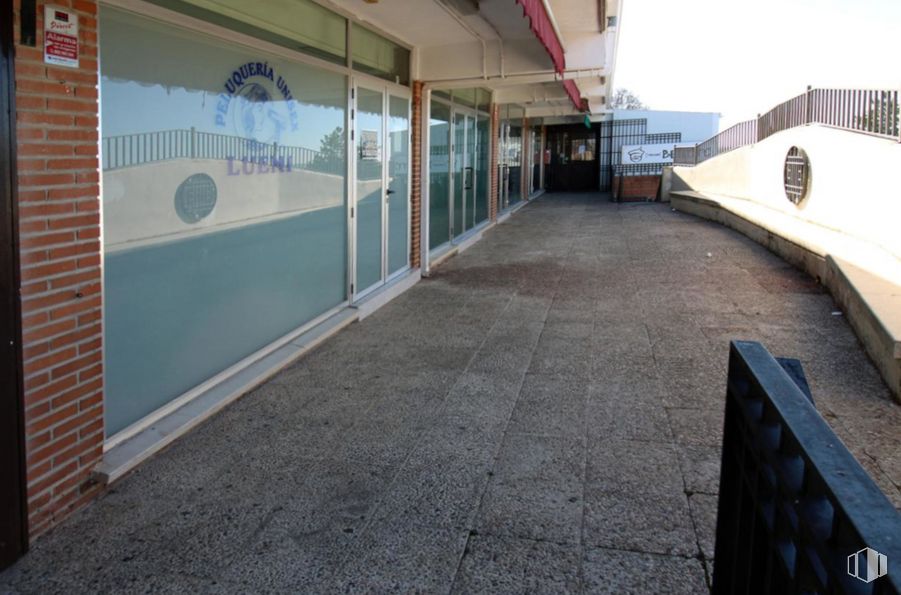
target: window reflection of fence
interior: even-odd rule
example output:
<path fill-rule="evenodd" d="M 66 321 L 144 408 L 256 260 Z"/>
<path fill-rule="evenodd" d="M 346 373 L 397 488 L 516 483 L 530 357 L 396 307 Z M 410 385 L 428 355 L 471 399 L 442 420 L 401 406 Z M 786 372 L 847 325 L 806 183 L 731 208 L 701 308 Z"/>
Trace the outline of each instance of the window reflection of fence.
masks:
<path fill-rule="evenodd" d="M 814 123 L 895 140 L 901 140 L 901 113 L 898 90 L 818 89 L 809 88 L 806 92 L 778 105 L 755 119 L 740 123 L 697 145 L 692 153 L 691 147 L 676 148 L 674 165 L 695 165 L 718 155 L 762 140 L 778 132 L 803 125 Z"/>
<path fill-rule="evenodd" d="M 106 171 L 177 159 L 233 160 L 239 162 L 261 163 L 287 170 L 299 169 L 339 175 L 345 172 L 344 158 L 329 156 L 310 148 L 264 143 L 242 137 L 197 131 L 193 128 L 139 133 L 102 138 L 102 169 Z"/>

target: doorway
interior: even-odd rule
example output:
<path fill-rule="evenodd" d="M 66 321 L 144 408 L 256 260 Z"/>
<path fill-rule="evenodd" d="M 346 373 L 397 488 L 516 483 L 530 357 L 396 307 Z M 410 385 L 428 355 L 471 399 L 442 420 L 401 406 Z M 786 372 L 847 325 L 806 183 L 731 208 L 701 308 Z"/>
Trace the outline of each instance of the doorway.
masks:
<path fill-rule="evenodd" d="M 546 166 L 545 183 L 548 191 L 563 192 L 595 191 L 599 189 L 600 171 L 598 155 L 599 129 L 596 125 L 591 128 L 581 125 L 555 126 L 547 126 L 547 148 L 550 152 L 550 164 Z"/>
<path fill-rule="evenodd" d="M 7 567 L 25 552 L 27 545 L 27 517 L 25 507 L 24 447 L 23 440 L 23 407 L 20 375 L 19 338 L 19 308 L 16 296 L 18 261 L 16 252 L 15 219 L 14 213 L 15 141 L 14 123 L 11 116 L 14 112 L 13 65 L 12 24 L 14 20 L 11 4 L 7 2 L 0 21 L 0 51 L 2 55 L 0 81 L 0 569 Z"/>
<path fill-rule="evenodd" d="M 375 290 L 402 273 L 409 267 L 409 214 L 410 100 L 406 94 L 383 85 L 364 83 L 354 85 L 354 182 L 351 215 L 354 222 L 354 237 L 353 298 L 358 299 Z"/>
<path fill-rule="evenodd" d="M 498 162 L 498 178 L 499 182 L 498 197 L 498 213 L 522 201 L 522 161 L 523 139 L 523 128 L 520 124 L 516 124 L 508 119 L 500 123 L 499 132 L 499 142 L 500 152 Z"/>

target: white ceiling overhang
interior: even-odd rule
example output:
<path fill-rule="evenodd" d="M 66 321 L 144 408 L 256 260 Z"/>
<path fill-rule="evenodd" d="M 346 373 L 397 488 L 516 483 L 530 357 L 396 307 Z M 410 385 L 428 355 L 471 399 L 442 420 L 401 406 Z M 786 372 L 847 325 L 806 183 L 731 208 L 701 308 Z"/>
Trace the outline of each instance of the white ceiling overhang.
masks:
<path fill-rule="evenodd" d="M 513 0 L 378 0 L 377 4 L 357 0 L 322 0 L 327 4 L 365 23 L 414 50 L 413 76 L 435 88 L 477 86 L 497 90 L 495 98 L 498 102 L 522 102 L 536 110 L 568 104 L 573 114 L 577 113 L 559 81 L 548 53 L 533 34 L 520 6 Z M 613 65 L 616 28 L 606 28 L 606 18 L 617 14 L 620 0 L 547 0 L 549 15 L 557 27 L 565 51 L 566 69 L 563 77 L 574 79 L 583 98 L 588 99 L 591 111 L 603 109 Z"/>

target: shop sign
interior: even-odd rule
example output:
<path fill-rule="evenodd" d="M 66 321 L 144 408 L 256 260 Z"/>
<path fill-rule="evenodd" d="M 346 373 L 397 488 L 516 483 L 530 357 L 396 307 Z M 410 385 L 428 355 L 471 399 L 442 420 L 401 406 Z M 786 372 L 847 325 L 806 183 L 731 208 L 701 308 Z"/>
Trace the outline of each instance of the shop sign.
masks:
<path fill-rule="evenodd" d="M 647 163 L 651 164 L 668 163 L 673 163 L 674 144 L 658 144 L 624 145 L 622 148 L 622 164 L 634 164 Z"/>
<path fill-rule="evenodd" d="M 48 64 L 75 68 L 79 67 L 78 26 L 78 18 L 75 13 L 56 6 L 45 6 L 44 25 L 44 62 Z"/>
<path fill-rule="evenodd" d="M 279 142 L 285 130 L 297 131 L 299 127 L 299 118 L 292 92 L 285 78 L 276 72 L 267 62 L 247 62 L 233 70 L 223 83 L 223 90 L 217 99 L 215 122 L 216 126 L 222 128 L 230 128 L 235 135 L 263 145 L 269 145 Z"/>

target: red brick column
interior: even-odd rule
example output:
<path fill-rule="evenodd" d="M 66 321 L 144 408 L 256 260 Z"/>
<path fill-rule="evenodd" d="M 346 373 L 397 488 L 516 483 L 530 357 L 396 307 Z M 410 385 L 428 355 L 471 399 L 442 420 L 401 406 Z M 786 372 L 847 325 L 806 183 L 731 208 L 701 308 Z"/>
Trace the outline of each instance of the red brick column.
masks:
<path fill-rule="evenodd" d="M 18 208 L 18 227 L 20 238 L 22 319 L 29 533 L 32 539 L 91 498 L 98 489 L 89 475 L 103 453 L 103 407 L 100 213 L 98 155 L 98 109 L 97 0 L 55 0 L 52 4 L 75 10 L 79 19 L 80 68 L 48 66 L 43 63 L 43 23 L 44 1 L 37 1 L 36 48 L 20 45 L 20 0 L 15 0 Z"/>
<path fill-rule="evenodd" d="M 492 104 L 490 110 L 490 139 L 489 143 L 490 149 L 489 165 L 490 175 L 489 216 L 491 221 L 496 221 L 498 212 L 497 207 L 499 187 L 498 161 L 499 155 L 499 106 L 496 104 Z"/>
<path fill-rule="evenodd" d="M 411 164 L 410 168 L 411 180 L 411 215 L 410 219 L 411 231 L 411 252 L 410 257 L 411 267 L 416 268 L 421 267 L 421 222 L 422 206 L 421 201 L 422 197 L 421 190 L 422 121 L 422 95 L 423 85 L 422 81 L 414 81 L 412 92 L 412 114 L 411 137 Z"/>

